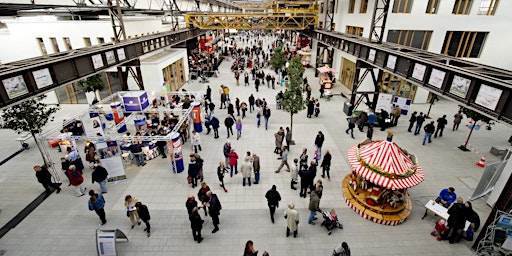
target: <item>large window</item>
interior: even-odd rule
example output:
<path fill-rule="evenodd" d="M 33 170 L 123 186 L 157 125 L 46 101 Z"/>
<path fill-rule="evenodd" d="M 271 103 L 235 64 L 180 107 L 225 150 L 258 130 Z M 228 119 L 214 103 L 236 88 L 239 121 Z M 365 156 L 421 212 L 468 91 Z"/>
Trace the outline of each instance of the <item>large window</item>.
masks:
<path fill-rule="evenodd" d="M 387 93 L 392 95 L 406 98 L 414 100 L 415 95 L 417 88 L 417 86 L 399 77 L 384 71 L 381 83 L 380 90 L 381 93 Z"/>
<path fill-rule="evenodd" d="M 359 12 L 361 13 L 365 13 L 367 12 L 368 4 L 368 0 L 361 0 L 361 3 Z"/>
<path fill-rule="evenodd" d="M 84 37 L 83 40 L 84 38 L 84 43 L 86 47 L 88 47 L 92 45 L 91 40 L 89 37 Z"/>
<path fill-rule="evenodd" d="M 439 6 L 440 0 L 429 0 L 427 4 L 426 13 L 431 14 L 437 14 L 437 13 Z"/>
<path fill-rule="evenodd" d="M 477 32 L 455 31 L 448 31 L 446 34 L 445 39 L 442 50 L 442 54 L 456 57 L 471 58 L 478 58 L 480 54 L 488 32 Z"/>
<path fill-rule="evenodd" d="M 454 14 L 465 15 L 469 15 L 472 3 L 472 0 L 455 0 L 454 7 L 452 13 Z"/>
<path fill-rule="evenodd" d="M 102 37 L 97 37 L 98 44 L 101 44 L 105 43 L 105 39 Z"/>
<path fill-rule="evenodd" d="M 408 46 L 424 50 L 428 50 L 428 48 L 432 33 L 432 31 L 412 30 L 389 30 L 388 33 L 387 42 L 390 42 L 406 46 Z"/>
<path fill-rule="evenodd" d="M 170 92 L 173 91 L 178 91 L 183 85 L 186 81 L 184 74 L 183 67 L 183 59 L 180 59 L 168 66 L 163 69 L 162 70 L 162 75 L 163 75 L 166 87 L 166 91 Z"/>
<path fill-rule="evenodd" d="M 42 38 L 36 38 L 36 40 L 38 44 L 42 55 L 46 55 L 48 54 L 45 46 L 44 41 Z"/>
<path fill-rule="evenodd" d="M 56 38 L 52 38 L 54 37 L 50 38 L 50 40 L 54 53 L 60 52 L 59 46 L 57 42 Z"/>
<path fill-rule="evenodd" d="M 411 13 L 412 6 L 413 2 L 413 0 L 395 0 L 394 3 L 392 12 L 395 13 Z"/>
<path fill-rule="evenodd" d="M 349 34 L 358 36 L 362 36 L 363 34 L 363 27 L 350 26 L 346 26 L 346 33 Z"/>
<path fill-rule="evenodd" d="M 496 9 L 498 5 L 499 0 L 481 0 L 480 7 L 479 5 L 478 15 L 495 15 Z"/>
<path fill-rule="evenodd" d="M 345 58 L 344 57 L 342 61 L 341 74 L 341 83 L 347 87 L 348 89 L 352 90 L 354 77 L 355 75 L 355 63 Z"/>
<path fill-rule="evenodd" d="M 355 0 L 349 0 L 349 4 L 348 13 L 354 13 L 355 5 Z"/>

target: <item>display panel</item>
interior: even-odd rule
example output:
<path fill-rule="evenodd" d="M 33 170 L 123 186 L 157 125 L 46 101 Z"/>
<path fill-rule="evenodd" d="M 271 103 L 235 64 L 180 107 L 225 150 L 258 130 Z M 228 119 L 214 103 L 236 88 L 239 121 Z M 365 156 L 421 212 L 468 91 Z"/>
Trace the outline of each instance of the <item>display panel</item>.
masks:
<path fill-rule="evenodd" d="M 499 89 L 489 86 L 482 84 L 475 100 L 475 103 L 482 106 L 492 110 L 495 110 L 503 91 Z"/>
<path fill-rule="evenodd" d="M 369 55 L 368 58 L 369 61 L 374 62 L 375 60 L 376 54 L 376 50 L 374 49 L 370 49 Z"/>
<path fill-rule="evenodd" d="M 389 55 L 388 58 L 387 62 L 386 67 L 387 68 L 394 70 L 396 65 L 397 57 L 392 55 Z"/>
<path fill-rule="evenodd" d="M 45 69 L 37 70 L 32 72 L 34 79 L 35 82 L 38 88 L 40 89 L 53 84 L 53 81 L 50 72 L 48 68 L 43 68 Z"/>
<path fill-rule="evenodd" d="M 107 51 L 106 53 L 105 51 L 106 61 L 107 59 L 107 64 L 111 65 L 112 64 L 116 63 L 115 55 L 113 51 Z"/>
<path fill-rule="evenodd" d="M 92 55 L 91 57 L 93 64 L 94 68 L 97 69 L 98 69 L 104 66 L 103 60 L 101 54 L 95 54 L 97 55 Z"/>
<path fill-rule="evenodd" d="M 426 66 L 418 63 L 415 63 L 414 68 L 412 74 L 412 78 L 422 81 L 424 78 L 426 70 Z"/>
<path fill-rule="evenodd" d="M 462 98 L 465 98 L 469 89 L 470 83 L 471 85 L 471 80 L 455 75 L 452 82 L 449 92 L 454 95 L 458 96 Z"/>
<path fill-rule="evenodd" d="M 442 85 L 446 75 L 446 72 L 436 69 L 432 69 L 428 83 L 428 84 L 440 89 L 441 89 Z"/>
<path fill-rule="evenodd" d="M 28 89 L 22 75 L 18 75 L 18 76 L 13 77 L 2 80 L 3 85 L 7 94 L 8 98 L 11 99 L 21 96 L 28 93 Z"/>

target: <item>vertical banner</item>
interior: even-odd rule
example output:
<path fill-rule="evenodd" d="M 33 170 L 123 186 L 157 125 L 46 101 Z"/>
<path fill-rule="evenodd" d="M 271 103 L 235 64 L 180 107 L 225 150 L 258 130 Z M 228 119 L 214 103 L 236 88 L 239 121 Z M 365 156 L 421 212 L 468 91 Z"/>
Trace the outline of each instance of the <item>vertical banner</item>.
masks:
<path fill-rule="evenodd" d="M 393 100 L 393 104 L 397 105 L 399 106 L 401 110 L 401 114 L 403 115 L 407 115 L 408 113 L 409 106 L 411 105 L 411 100 L 406 98 L 400 97 L 395 96 Z"/>
<path fill-rule="evenodd" d="M 201 114 L 201 103 L 199 102 L 193 102 L 192 105 L 191 118 L 193 122 L 193 126 L 195 131 L 199 133 L 203 132 L 202 131 Z"/>
<path fill-rule="evenodd" d="M 86 135 L 90 137 L 97 136 L 98 133 L 102 135 L 103 136 L 104 135 L 103 126 L 98 113 L 89 113 L 88 115 L 86 114 L 82 116 L 81 117 L 84 129 Z"/>
<path fill-rule="evenodd" d="M 103 167 L 107 170 L 108 174 L 108 182 L 113 182 L 127 179 L 123 165 L 121 157 L 121 151 L 119 150 L 117 142 L 113 141 L 108 141 L 105 143 L 97 143 L 96 148 L 97 146 L 97 153 L 100 157 L 100 161 Z"/>
<path fill-rule="evenodd" d="M 168 145 L 169 154 L 172 166 L 172 171 L 175 173 L 179 173 L 183 172 L 184 168 L 183 155 L 180 134 L 176 132 L 171 134 L 171 141 L 167 141 Z"/>
<path fill-rule="evenodd" d="M 110 104 L 113 113 L 115 125 L 116 125 L 116 129 L 118 133 L 125 133 L 127 130 L 126 124 L 124 118 L 124 114 L 121 108 L 121 103 L 119 102 L 115 102 Z"/>

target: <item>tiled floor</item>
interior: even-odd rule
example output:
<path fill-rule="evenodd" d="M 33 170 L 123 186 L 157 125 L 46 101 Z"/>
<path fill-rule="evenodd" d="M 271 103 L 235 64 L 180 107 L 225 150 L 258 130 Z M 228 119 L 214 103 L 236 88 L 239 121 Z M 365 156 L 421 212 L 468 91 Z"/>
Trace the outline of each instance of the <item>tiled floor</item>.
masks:
<path fill-rule="evenodd" d="M 220 231 L 212 235 L 211 218 L 206 217 L 203 230 L 204 240 L 200 245 L 193 241 L 185 206 L 187 195 L 198 192 L 186 184 L 186 174 L 171 174 L 169 159 L 153 159 L 142 169 L 134 165 L 126 170 L 128 180 L 115 184 L 109 184 L 109 193 L 105 195 L 107 220 L 106 229 L 119 228 L 128 235 L 130 241 L 117 244 L 120 255 L 240 255 L 247 240 L 252 239 L 261 254 L 265 249 L 272 255 L 329 255 L 339 242 L 347 241 L 354 255 L 471 255 L 469 241 L 451 245 L 446 242 L 439 242 L 429 235 L 435 219 L 431 216 L 421 220 L 424 210 L 423 205 L 444 187 L 453 186 L 458 194 L 468 199 L 475 185 L 484 170 L 475 166 L 481 156 L 473 152 L 462 152 L 456 148 L 465 141 L 468 129 L 463 125 L 456 133 L 447 128 L 444 136 L 425 146 L 421 145 L 422 136 L 414 136 L 407 132 L 408 117 L 401 117 L 398 126 L 388 130 L 395 132 L 394 141 L 419 157 L 419 162 L 425 170 L 425 182 L 409 190 L 413 203 L 412 214 L 406 222 L 396 227 L 379 225 L 364 219 L 348 208 L 343 199 L 340 186 L 342 177 L 351 171 L 346 156 L 348 148 L 365 138 L 365 133 L 355 132 L 355 141 L 343 132 L 347 125 L 341 105 L 347 100 L 336 94 L 331 101 L 321 100 L 321 112 L 318 118 L 307 119 L 304 111 L 294 117 L 293 130 L 296 146 L 291 148 L 291 157 L 298 157 L 303 147 L 313 151 L 315 134 L 320 130 L 324 132 L 326 139 L 323 150 L 329 150 L 333 156 L 331 181 L 324 181 L 324 191 L 320 206 L 324 209 L 336 209 L 344 226 L 344 230 L 336 230 L 328 237 L 325 227 L 307 225 L 309 199 L 299 198 L 298 192 L 289 189 L 289 172 L 273 173 L 280 162 L 274 153 L 274 132 L 281 126 L 290 126 L 289 114 L 275 109 L 275 95 L 278 91 L 262 86 L 258 94 L 253 87 L 234 86 L 234 78 L 229 69 L 232 61 L 226 61 L 220 66 L 221 77 L 209 79 L 217 106 L 219 101 L 217 89 L 221 83 L 231 87 L 231 98 L 240 97 L 244 102 L 251 93 L 267 99 L 272 109 L 269 130 L 256 127 L 256 118 L 254 113 L 243 120 L 243 134 L 240 140 L 232 140 L 233 146 L 239 154 L 249 151 L 257 153 L 261 159 L 262 171 L 260 184 L 243 188 L 240 175 L 225 179 L 229 193 L 222 192 L 218 186 L 215 171 L 218 162 L 223 160 L 222 146 L 225 141 L 225 129 L 220 129 L 221 139 L 214 140 L 212 135 L 202 134 L 202 156 L 205 160 L 205 180 L 219 197 L 224 207 L 220 216 Z M 0 255 L 96 255 L 95 234 L 99 221 L 95 213 L 87 210 L 87 197 L 76 198 L 71 187 L 64 186 L 61 194 L 53 194 L 21 223 L 0 240 Z M 31 148 L 0 167 L 0 224 L 2 226 L 44 190 L 34 177 L 32 166 L 40 161 L 40 154 L 31 139 Z M 134 195 L 148 206 L 151 212 L 152 236 L 147 238 L 142 226 L 131 229 L 123 207 L 123 201 L 126 194 Z M 475 132 L 471 138 L 471 147 L 486 154 L 492 145 L 505 145 L 511 131 L 509 127 L 498 124 L 490 131 L 483 129 Z M 301 219 L 298 238 L 285 238 L 286 224 L 282 214 L 288 201 L 295 201 Z M 283 199 L 276 213 L 276 224 L 271 224 L 264 194 L 275 183 Z M 10 131 L 0 129 L 0 159 L 5 158 L 20 146 L 14 139 L 18 136 Z M 436 118 L 444 114 L 451 116 L 459 109 L 455 104 L 442 100 L 432 107 L 431 116 Z M 83 110 L 85 106 L 63 106 L 55 122 Z M 484 222 L 490 208 L 480 199 L 472 203 Z M 306 71 L 313 88 L 313 96 L 318 97 L 317 80 L 312 69 Z M 206 90 L 206 85 L 194 81 L 184 87 L 189 91 Z M 85 170 L 86 187 L 98 189 L 98 184 L 90 184 L 90 170 Z M 414 111 L 428 111 L 428 104 L 417 104 L 410 107 Z M 386 134 L 376 129 L 373 139 L 384 139 Z M 226 114 L 225 110 L 216 109 L 216 114 L 222 122 Z M 496 162 L 498 158 L 488 154 L 487 163 Z M 186 143 L 184 155 L 191 151 Z M 333 91 L 341 91 L 338 83 Z M 60 155 L 55 151 L 53 155 L 57 160 Z"/>

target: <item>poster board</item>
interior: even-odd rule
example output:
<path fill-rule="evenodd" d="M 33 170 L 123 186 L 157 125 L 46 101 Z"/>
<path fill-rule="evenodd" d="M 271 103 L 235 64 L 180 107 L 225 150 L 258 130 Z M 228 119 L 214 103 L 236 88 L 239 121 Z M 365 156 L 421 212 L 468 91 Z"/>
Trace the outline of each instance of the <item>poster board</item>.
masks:
<path fill-rule="evenodd" d="M 376 113 L 380 113 L 381 111 L 379 110 L 383 109 L 387 111 L 389 113 L 391 113 L 392 100 L 394 96 L 390 94 L 380 93 L 379 94 L 375 110 Z"/>
<path fill-rule="evenodd" d="M 394 70 L 396 65 L 397 59 L 397 57 L 393 55 L 389 55 L 388 58 L 386 66 L 386 68 L 393 70 Z"/>
<path fill-rule="evenodd" d="M 95 54 L 97 55 L 92 55 L 91 57 L 93 64 L 94 68 L 97 69 L 98 69 L 104 66 L 103 60 L 101 54 Z"/>
<path fill-rule="evenodd" d="M 469 89 L 471 82 L 471 80 L 466 78 L 455 75 L 451 84 L 449 92 L 459 97 L 464 98 L 465 98 Z"/>
<path fill-rule="evenodd" d="M 98 133 L 102 135 L 103 137 L 104 133 L 104 132 L 102 128 L 103 126 L 102 122 L 98 114 L 96 113 L 91 113 L 83 115 L 80 119 L 82 120 L 82 121 L 85 133 L 88 137 L 98 136 L 97 135 Z"/>
<path fill-rule="evenodd" d="M 50 72 L 48 68 L 44 68 L 44 69 L 32 71 L 32 73 L 33 77 L 38 89 L 45 88 L 43 87 L 49 86 L 53 84 L 53 81 Z"/>
<path fill-rule="evenodd" d="M 411 104 L 412 100 L 407 98 L 399 97 L 395 96 L 393 100 L 393 104 L 394 104 L 400 107 L 402 116 L 403 115 L 407 115 L 408 114 L 408 110 Z"/>
<path fill-rule="evenodd" d="M 440 70 L 433 68 L 435 69 L 432 69 L 429 80 L 428 79 L 428 84 L 433 86 L 439 89 L 441 89 L 442 86 L 446 75 L 446 72 Z"/>
<path fill-rule="evenodd" d="M 22 75 L 18 75 L 13 77 L 2 80 L 3 85 L 9 99 L 12 99 L 25 94 L 28 93 L 28 89 L 26 84 Z"/>
<path fill-rule="evenodd" d="M 425 77 L 426 67 L 425 65 L 417 63 L 415 63 L 414 68 L 412 74 L 412 78 L 417 79 L 415 80 L 423 81 L 424 77 Z"/>
<path fill-rule="evenodd" d="M 114 182 L 124 180 L 127 178 L 123 165 L 121 155 L 122 153 L 118 146 L 117 141 L 107 141 L 104 143 L 97 143 L 97 154 L 99 155 L 101 164 L 107 171 L 109 175 L 107 181 L 110 182 Z"/>
<path fill-rule="evenodd" d="M 126 235 L 122 231 L 118 229 L 112 230 L 106 230 L 96 229 L 96 236 L 97 256 L 117 256 L 117 251 L 116 242 L 122 240 L 129 241 Z"/>
<path fill-rule="evenodd" d="M 502 94 L 502 90 L 489 86 L 482 84 L 475 100 L 475 103 L 486 108 L 493 110 L 495 110 L 500 98 Z"/>

